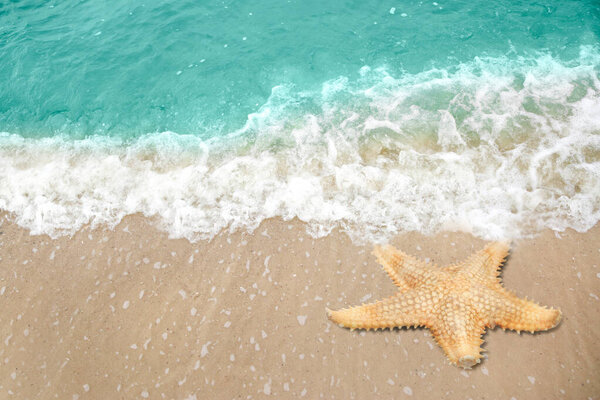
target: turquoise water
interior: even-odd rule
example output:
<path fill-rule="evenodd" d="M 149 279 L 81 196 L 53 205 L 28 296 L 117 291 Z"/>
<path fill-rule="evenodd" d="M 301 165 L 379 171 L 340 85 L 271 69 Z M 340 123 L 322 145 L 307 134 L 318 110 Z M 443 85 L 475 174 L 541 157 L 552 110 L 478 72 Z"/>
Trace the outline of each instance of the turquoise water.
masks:
<path fill-rule="evenodd" d="M 343 75 L 355 81 L 362 66 L 385 67 L 391 75 L 412 74 L 436 68 L 450 68 L 478 57 L 534 56 L 540 50 L 564 60 L 577 59 L 581 45 L 596 45 L 600 31 L 600 4 L 595 1 L 503 2 L 495 6 L 486 1 L 416 2 L 378 2 L 268 1 L 258 2 L 204 1 L 200 2 L 128 1 L 113 3 L 87 0 L 54 2 L 24 1 L 4 3 L 0 11 L 0 82 L 0 130 L 31 137 L 67 134 L 72 137 L 83 137 L 96 134 L 132 137 L 152 132 L 172 131 L 184 134 L 216 135 L 242 127 L 248 116 L 266 102 L 276 85 L 291 84 L 298 92 L 319 89 L 323 82 Z"/>
<path fill-rule="evenodd" d="M 600 218 L 600 83 L 600 5 L 597 1 L 491 2 L 476 1 L 372 2 L 271 1 L 241 3 L 228 1 L 179 2 L 21 1 L 0 4 L 0 177 L 0 208 L 12 212 L 18 222 L 38 233 L 61 234 L 72 232 L 87 222 L 114 225 L 125 215 L 139 211 L 158 218 L 162 227 L 178 237 L 210 237 L 223 228 L 253 228 L 267 217 L 302 218 L 318 236 L 337 226 L 356 236 L 380 241 L 402 231 L 466 230 L 483 237 L 525 236 L 545 228 L 586 230 Z"/>

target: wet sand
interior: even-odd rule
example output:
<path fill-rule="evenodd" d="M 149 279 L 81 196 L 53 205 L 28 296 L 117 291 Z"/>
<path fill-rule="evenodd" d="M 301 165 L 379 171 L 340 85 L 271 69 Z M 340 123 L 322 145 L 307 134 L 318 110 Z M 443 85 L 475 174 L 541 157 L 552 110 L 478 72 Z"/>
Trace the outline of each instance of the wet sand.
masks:
<path fill-rule="evenodd" d="M 115 230 L 85 229 L 72 236 L 53 240 L 46 236 L 32 236 L 2 213 L 0 228 L 0 399 L 193 399 L 308 398 L 366 399 L 375 398 L 513 399 L 583 399 L 600 397 L 600 226 L 585 233 L 570 231 L 558 235 L 548 230 L 536 238 L 516 241 L 503 273 L 504 286 L 545 305 L 562 308 L 563 320 L 555 330 L 532 335 L 494 329 L 485 334 L 486 360 L 468 372 L 450 365 L 426 330 L 399 329 L 375 332 L 348 331 L 327 321 L 325 307 L 336 309 L 393 295 L 395 287 L 371 254 L 372 246 L 356 246 L 339 231 L 316 241 L 306 234 L 301 221 L 266 220 L 254 233 L 224 233 L 211 241 L 192 243 L 182 239 L 170 239 L 140 216 L 129 216 Z M 392 243 L 406 252 L 442 265 L 462 260 L 485 243 L 465 233 L 442 233 L 430 238 L 412 233 L 399 236 Z"/>

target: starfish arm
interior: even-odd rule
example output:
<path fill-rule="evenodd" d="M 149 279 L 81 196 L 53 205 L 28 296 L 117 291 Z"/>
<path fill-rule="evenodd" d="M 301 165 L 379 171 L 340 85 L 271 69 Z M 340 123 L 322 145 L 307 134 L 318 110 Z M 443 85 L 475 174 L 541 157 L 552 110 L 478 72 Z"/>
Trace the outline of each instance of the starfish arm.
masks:
<path fill-rule="evenodd" d="M 497 325 L 504 329 L 520 331 L 527 331 L 531 332 L 548 330 L 558 325 L 563 315 L 560 310 L 544 307 L 532 301 L 518 297 L 513 293 L 503 290 L 503 295 L 498 299 L 494 305 L 493 325 Z"/>
<path fill-rule="evenodd" d="M 437 276 L 437 269 L 433 269 L 434 266 L 402 252 L 389 245 L 384 246 L 376 246 L 373 252 L 382 266 L 394 283 L 402 292 L 412 289 L 417 288 L 426 284 L 431 284 L 435 283 Z"/>
<path fill-rule="evenodd" d="M 396 327 L 427 326 L 429 321 L 428 319 L 429 311 L 427 308 L 427 302 L 424 302 L 413 292 L 403 294 L 399 293 L 386 299 L 369 304 L 334 311 L 327 309 L 329 319 L 341 326 L 352 329 L 382 329 Z"/>
<path fill-rule="evenodd" d="M 482 336 L 485 331 L 485 322 L 481 320 L 472 318 L 473 313 L 468 317 L 461 317 L 454 311 L 449 310 L 443 314 L 441 320 L 430 329 L 435 340 L 445 353 L 448 359 L 451 363 L 466 369 L 470 368 L 479 362 L 482 357 L 482 350 L 481 346 L 483 342 Z"/>
<path fill-rule="evenodd" d="M 503 263 L 508 255 L 510 246 L 510 242 L 492 242 L 487 245 L 481 250 L 471 256 L 465 261 L 459 264 L 455 264 L 444 268 L 444 270 L 461 270 L 474 275 L 482 277 L 489 280 L 491 278 L 495 280 L 499 275 L 501 267 Z"/>

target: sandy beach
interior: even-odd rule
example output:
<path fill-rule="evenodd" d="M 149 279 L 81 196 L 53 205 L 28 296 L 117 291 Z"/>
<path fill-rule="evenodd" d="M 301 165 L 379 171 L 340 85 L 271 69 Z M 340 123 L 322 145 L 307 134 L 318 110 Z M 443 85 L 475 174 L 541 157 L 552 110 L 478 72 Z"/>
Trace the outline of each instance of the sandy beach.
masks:
<path fill-rule="evenodd" d="M 317 241 L 307 234 L 301 221 L 266 220 L 254 233 L 224 233 L 210 241 L 191 243 L 183 239 L 171 239 L 141 216 L 128 216 L 113 230 L 83 229 L 72 237 L 33 236 L 2 214 L 0 228 L 0 352 L 0 399 L 188 399 L 315 398 L 358 399 L 385 398 L 502 399 L 597 399 L 600 395 L 600 225 L 585 233 L 545 231 L 536 238 L 515 241 L 502 275 L 505 287 L 542 304 L 562 309 L 562 324 L 548 332 L 533 334 L 491 330 L 485 336 L 486 359 L 476 368 L 466 371 L 451 365 L 426 330 L 350 331 L 327 321 L 325 311 L 372 301 L 394 294 L 395 287 L 371 254 L 372 245 L 355 246 L 344 233 L 335 232 Z M 465 233 L 441 233 L 431 237 L 410 233 L 395 238 L 391 243 L 408 253 L 441 265 L 462 260 L 486 243 Z"/>

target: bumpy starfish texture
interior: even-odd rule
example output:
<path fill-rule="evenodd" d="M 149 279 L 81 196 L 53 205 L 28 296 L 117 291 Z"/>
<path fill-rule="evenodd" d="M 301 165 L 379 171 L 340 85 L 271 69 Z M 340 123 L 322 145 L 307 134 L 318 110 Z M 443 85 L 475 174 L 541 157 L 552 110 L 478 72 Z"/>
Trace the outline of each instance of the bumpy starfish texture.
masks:
<path fill-rule="evenodd" d="M 447 266 L 443 268 L 421 261 L 390 246 L 375 247 L 374 254 L 399 290 L 395 295 L 374 303 L 335 311 L 327 310 L 330 319 L 341 326 L 353 329 L 381 329 L 397 327 L 427 327 L 446 354 L 450 362 L 464 368 L 469 368 L 481 361 L 481 337 L 486 328 L 500 327 L 504 329 L 533 332 L 551 329 L 561 321 L 561 311 L 546 308 L 526 299 L 519 298 L 501 286 L 500 268 L 509 252 L 509 242 L 493 242 L 461 263 Z"/>

